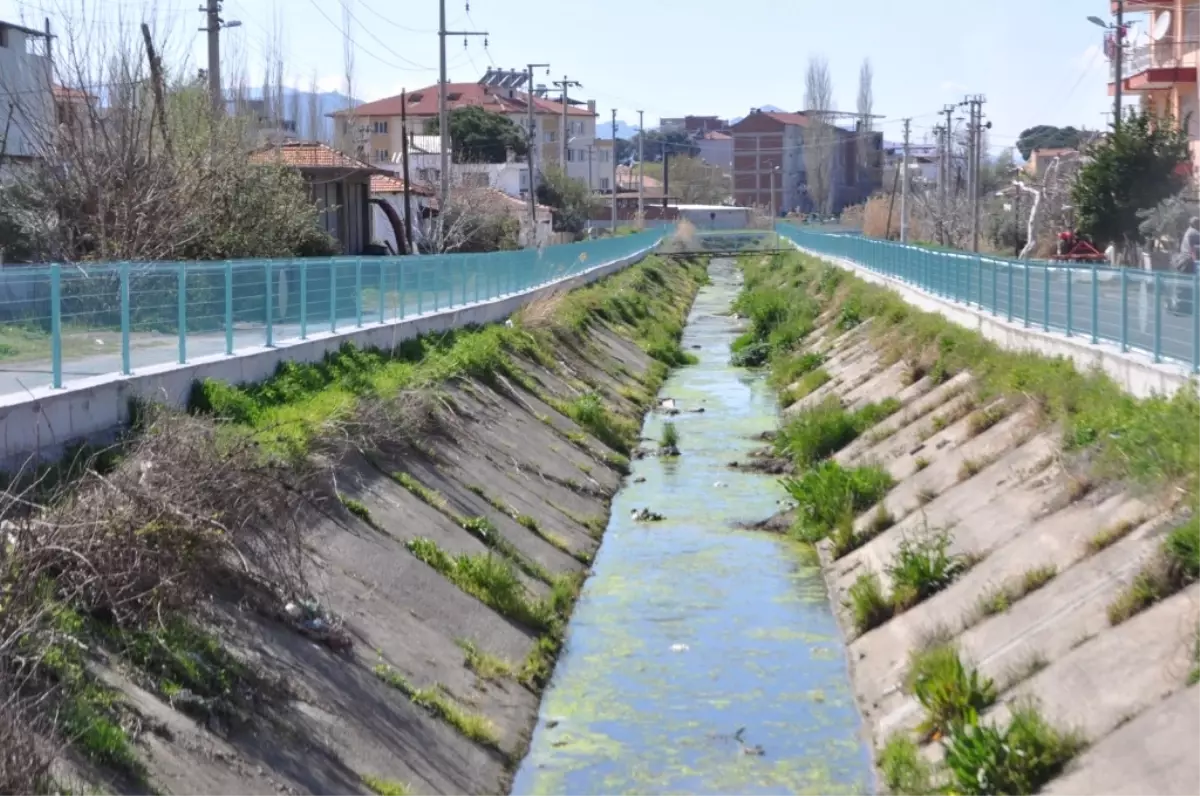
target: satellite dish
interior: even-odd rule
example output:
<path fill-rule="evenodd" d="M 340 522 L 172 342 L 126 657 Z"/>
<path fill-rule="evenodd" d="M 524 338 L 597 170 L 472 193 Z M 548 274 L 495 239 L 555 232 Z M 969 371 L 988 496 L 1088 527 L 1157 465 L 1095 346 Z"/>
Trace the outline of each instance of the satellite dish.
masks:
<path fill-rule="evenodd" d="M 1161 40 L 1166 37 L 1170 30 L 1172 20 L 1170 11 L 1164 11 L 1154 22 L 1150 35 L 1152 40 L 1156 42 Z"/>

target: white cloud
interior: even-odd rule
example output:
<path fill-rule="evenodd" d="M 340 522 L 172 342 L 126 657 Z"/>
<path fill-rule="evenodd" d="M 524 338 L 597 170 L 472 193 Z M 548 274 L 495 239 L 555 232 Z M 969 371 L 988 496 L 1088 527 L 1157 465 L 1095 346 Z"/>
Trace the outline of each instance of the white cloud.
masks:
<path fill-rule="evenodd" d="M 968 89 L 965 85 L 954 81 L 947 80 L 942 82 L 940 87 L 943 92 L 964 92 Z"/>

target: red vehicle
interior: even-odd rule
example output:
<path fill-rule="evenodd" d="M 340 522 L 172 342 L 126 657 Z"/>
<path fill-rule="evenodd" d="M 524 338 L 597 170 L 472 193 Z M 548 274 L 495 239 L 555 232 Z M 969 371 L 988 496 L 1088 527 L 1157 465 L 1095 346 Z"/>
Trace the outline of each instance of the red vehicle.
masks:
<path fill-rule="evenodd" d="M 1059 233 L 1056 254 L 1051 256 L 1050 260 L 1059 261 L 1089 263 L 1106 263 L 1108 258 L 1088 241 L 1071 230 L 1067 230 Z"/>

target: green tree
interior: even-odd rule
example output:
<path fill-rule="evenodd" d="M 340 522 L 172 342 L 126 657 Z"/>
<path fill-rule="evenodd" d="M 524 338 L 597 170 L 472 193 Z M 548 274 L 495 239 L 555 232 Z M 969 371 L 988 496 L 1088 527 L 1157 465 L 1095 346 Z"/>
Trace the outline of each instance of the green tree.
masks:
<path fill-rule="evenodd" d="M 619 163 L 625 163 L 636 159 L 637 150 L 633 142 L 627 139 L 616 138 L 616 158 Z"/>
<path fill-rule="evenodd" d="M 1037 125 L 1020 132 L 1016 145 L 1024 160 L 1028 160 L 1033 150 L 1048 148 L 1078 148 L 1082 141 L 1082 134 L 1074 127 L 1058 127 L 1051 125 Z"/>
<path fill-rule="evenodd" d="M 537 188 L 537 197 L 539 202 L 554 209 L 553 231 L 563 231 L 578 235 L 582 233 L 587 225 L 590 207 L 590 193 L 583 182 L 569 178 L 561 169 L 550 167 L 544 171 Z"/>
<path fill-rule="evenodd" d="M 1082 166 L 1072 194 L 1075 205 L 1078 229 L 1102 246 L 1111 242 L 1119 248 L 1141 238 L 1139 211 L 1155 207 L 1164 200 L 1180 191 L 1187 183 L 1187 177 L 1178 167 L 1188 159 L 1188 142 L 1186 132 L 1171 119 L 1158 117 L 1144 111 L 1128 117 L 1090 152 L 1090 160 Z"/>
<path fill-rule="evenodd" d="M 525 132 L 507 116 L 491 112 L 477 106 L 466 106 L 452 110 L 449 116 L 451 144 L 455 160 L 460 163 L 503 163 L 506 159 L 506 151 L 511 149 L 517 157 L 523 157 L 528 150 Z M 428 123 L 426 129 L 429 135 L 439 135 L 439 121 L 435 118 Z"/>
<path fill-rule="evenodd" d="M 689 134 L 684 131 L 673 131 L 647 130 L 644 135 L 644 157 L 649 162 L 661 162 L 664 149 L 673 157 L 680 156 L 696 156 L 700 151 Z M 632 142 L 634 152 L 637 147 L 637 135 Z"/>

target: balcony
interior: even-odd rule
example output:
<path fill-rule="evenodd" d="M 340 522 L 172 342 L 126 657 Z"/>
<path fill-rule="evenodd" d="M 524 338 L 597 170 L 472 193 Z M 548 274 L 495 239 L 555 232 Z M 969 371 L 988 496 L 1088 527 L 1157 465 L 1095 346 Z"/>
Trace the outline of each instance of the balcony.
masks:
<path fill-rule="evenodd" d="M 1126 47 L 1122 68 L 1124 92 L 1134 92 L 1160 90 L 1179 84 L 1195 83 L 1197 79 L 1197 64 L 1200 51 L 1200 39 L 1166 39 L 1158 42 L 1149 42 Z M 1114 92 L 1115 62 L 1110 72 L 1109 94 Z"/>
<path fill-rule="evenodd" d="M 1174 8 L 1174 0 L 1125 0 L 1124 5 L 1124 10 L 1125 14 L 1134 13 L 1147 12 L 1152 10 L 1163 9 L 1169 10 Z M 1115 15 L 1117 11 L 1117 4 L 1116 0 L 1110 0 L 1110 7 L 1111 13 Z"/>

